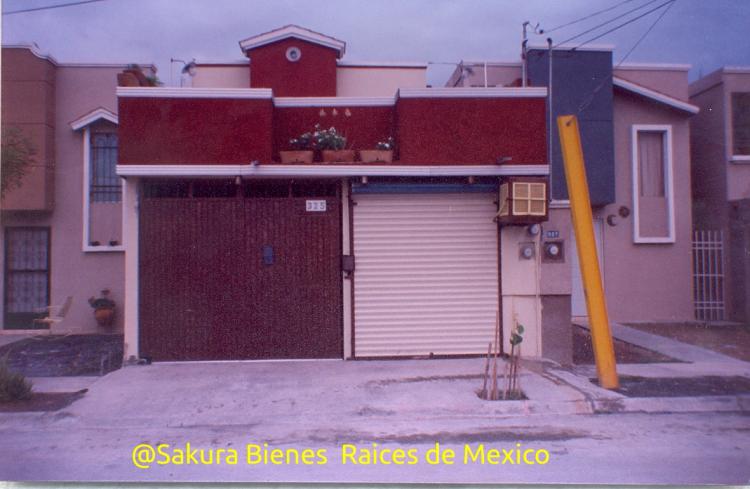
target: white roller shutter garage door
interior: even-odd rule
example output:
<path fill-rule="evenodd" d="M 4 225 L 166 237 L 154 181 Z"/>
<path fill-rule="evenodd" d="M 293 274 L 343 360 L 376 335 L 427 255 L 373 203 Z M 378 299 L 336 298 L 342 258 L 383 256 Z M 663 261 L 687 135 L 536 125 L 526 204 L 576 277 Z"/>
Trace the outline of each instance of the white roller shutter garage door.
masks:
<path fill-rule="evenodd" d="M 353 240 L 356 263 L 354 286 L 354 353 L 357 357 L 483 354 L 493 337 L 498 306 L 498 230 L 493 218 L 497 209 L 495 193 L 436 193 L 432 194 L 354 194 Z"/>

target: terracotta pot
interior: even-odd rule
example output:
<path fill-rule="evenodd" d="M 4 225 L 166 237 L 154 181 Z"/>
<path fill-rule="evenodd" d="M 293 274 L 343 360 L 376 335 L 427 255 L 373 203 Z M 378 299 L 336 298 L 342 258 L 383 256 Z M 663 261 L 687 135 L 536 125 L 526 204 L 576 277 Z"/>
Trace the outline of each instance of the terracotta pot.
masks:
<path fill-rule="evenodd" d="M 360 160 L 363 162 L 376 162 L 391 163 L 393 160 L 393 150 L 359 150 Z"/>
<path fill-rule="evenodd" d="M 127 72 L 117 73 L 117 78 L 118 86 L 129 87 L 136 87 L 140 86 L 139 81 L 133 73 Z"/>
<path fill-rule="evenodd" d="M 136 69 L 127 69 L 123 72 L 129 73 L 136 77 L 138 82 L 139 86 L 142 86 L 146 87 L 151 85 L 148 79 L 144 73 L 140 70 Z"/>
<path fill-rule="evenodd" d="M 281 162 L 283 164 L 311 164 L 313 160 L 313 151 L 309 150 L 303 150 L 299 151 L 279 151 Z"/>
<path fill-rule="evenodd" d="M 95 309 L 94 314 L 96 320 L 99 326 L 107 327 L 112 326 L 114 320 L 115 310 L 110 308 L 98 308 L 100 309 Z"/>
<path fill-rule="evenodd" d="M 322 150 L 323 162 L 354 162 L 355 158 L 355 150 Z"/>

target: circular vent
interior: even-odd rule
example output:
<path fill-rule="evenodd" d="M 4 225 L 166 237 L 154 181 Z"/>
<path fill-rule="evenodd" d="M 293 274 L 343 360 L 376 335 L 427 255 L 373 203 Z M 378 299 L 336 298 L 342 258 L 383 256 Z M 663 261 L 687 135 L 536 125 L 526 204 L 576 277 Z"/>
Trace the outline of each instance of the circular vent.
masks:
<path fill-rule="evenodd" d="M 291 47 L 286 50 L 286 57 L 290 62 L 294 62 L 298 61 L 301 57 L 301 50 L 297 47 Z"/>

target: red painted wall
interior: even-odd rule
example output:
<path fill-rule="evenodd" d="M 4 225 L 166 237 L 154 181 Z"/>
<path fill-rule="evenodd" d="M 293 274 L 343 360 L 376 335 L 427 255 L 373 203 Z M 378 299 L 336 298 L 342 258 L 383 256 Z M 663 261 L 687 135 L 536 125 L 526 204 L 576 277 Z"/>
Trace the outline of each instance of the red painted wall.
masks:
<path fill-rule="evenodd" d="M 119 164 L 248 164 L 253 160 L 270 161 L 272 153 L 273 107 L 271 99 L 201 99 L 179 98 L 119 98 Z"/>
<path fill-rule="evenodd" d="M 394 106 L 358 107 L 354 106 L 349 107 L 336 107 L 338 115 L 332 116 L 333 107 L 310 107 L 276 108 L 274 119 L 274 158 L 278 160 L 278 151 L 291 149 L 288 143 L 289 139 L 294 138 L 305 132 L 312 131 L 316 123 L 326 129 L 333 126 L 347 138 L 347 149 L 375 149 L 376 142 L 385 141 L 389 136 L 393 136 Z M 320 117 L 321 108 L 326 112 L 326 116 Z M 344 111 L 348 108 L 351 114 L 348 118 Z"/>
<path fill-rule="evenodd" d="M 336 96 L 336 69 L 337 51 L 333 49 L 293 38 L 277 42 L 247 51 L 247 55 L 250 59 L 250 87 L 255 88 L 272 88 L 274 96 L 281 97 Z M 300 59 L 295 62 L 288 61 L 286 57 L 287 48 L 297 46 L 302 52 Z"/>
<path fill-rule="evenodd" d="M 513 158 L 508 164 L 544 164 L 547 160 L 546 119 L 545 98 L 410 98 L 398 100 L 396 114 L 397 142 L 401 164 L 494 164 L 499 156 Z"/>
<path fill-rule="evenodd" d="M 290 149 L 288 140 L 312 129 L 317 122 L 325 128 L 334 126 L 347 137 L 347 149 L 373 149 L 377 142 L 394 135 L 397 143 L 396 156 L 400 164 L 495 164 L 498 157 L 511 157 L 509 164 L 544 164 L 547 159 L 545 100 L 541 98 L 415 99 L 399 99 L 395 107 L 337 107 L 337 116 L 332 115 L 333 107 L 323 107 L 327 116 L 320 117 L 321 107 L 274 108 L 271 100 L 240 99 L 137 98 L 126 97 L 119 100 L 120 164 L 247 164 L 253 160 L 268 163 L 278 159 L 278 150 Z M 347 108 L 352 115 L 344 115 Z"/>

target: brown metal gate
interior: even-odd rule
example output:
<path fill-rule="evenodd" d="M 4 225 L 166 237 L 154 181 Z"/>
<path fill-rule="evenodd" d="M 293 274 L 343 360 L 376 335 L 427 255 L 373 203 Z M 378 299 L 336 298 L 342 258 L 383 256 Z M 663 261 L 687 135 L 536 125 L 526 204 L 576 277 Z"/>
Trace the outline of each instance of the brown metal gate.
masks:
<path fill-rule="evenodd" d="M 140 354 L 155 360 L 211 360 L 285 358 L 340 358 L 342 354 L 342 337 L 340 204 L 335 197 L 290 197 L 250 198 L 241 195 L 228 198 L 143 198 L 140 208 Z M 306 200 L 326 201 L 325 212 L 306 211 Z"/>

